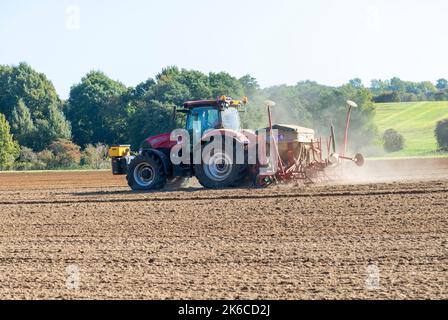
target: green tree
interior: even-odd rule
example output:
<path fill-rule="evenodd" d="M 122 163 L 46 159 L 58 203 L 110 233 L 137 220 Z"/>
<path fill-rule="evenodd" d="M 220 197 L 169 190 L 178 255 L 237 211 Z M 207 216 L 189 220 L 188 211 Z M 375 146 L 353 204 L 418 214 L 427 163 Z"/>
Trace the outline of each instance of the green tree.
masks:
<path fill-rule="evenodd" d="M 246 96 L 252 99 L 256 97 L 259 93 L 260 87 L 256 79 L 250 75 L 245 75 L 239 79 L 239 81 L 243 88 L 244 94 Z"/>
<path fill-rule="evenodd" d="M 401 102 L 401 100 L 400 95 L 396 92 L 390 91 L 386 91 L 374 97 L 374 101 L 377 103 L 397 102 Z"/>
<path fill-rule="evenodd" d="M 293 124 L 308 127 L 312 126 L 312 115 L 308 112 L 306 108 L 302 103 L 299 95 L 295 88 L 285 85 L 273 87 L 265 92 L 267 99 L 276 102 L 276 106 L 272 110 L 273 119 L 275 123 Z"/>
<path fill-rule="evenodd" d="M 0 113 L 0 170 L 10 169 L 14 163 L 15 159 L 18 157 L 20 150 L 18 143 L 14 141 L 13 136 L 10 132 L 10 126 L 4 115 Z"/>
<path fill-rule="evenodd" d="M 208 77 L 204 74 L 198 71 L 192 70 L 187 70 L 183 69 L 179 76 L 177 81 L 187 87 L 189 91 L 189 97 L 185 100 L 199 100 L 213 98 L 212 95 L 211 88 L 209 88 Z M 166 101 L 169 103 L 173 103 L 175 101 Z"/>
<path fill-rule="evenodd" d="M 370 88 L 373 94 L 376 95 L 380 94 L 381 93 L 386 90 L 387 86 L 388 86 L 386 82 L 382 80 L 378 79 L 375 79 L 371 80 L 371 86 Z"/>
<path fill-rule="evenodd" d="M 393 129 L 389 129 L 384 132 L 383 137 L 383 142 L 384 150 L 389 153 L 399 151 L 403 149 L 405 141 L 403 136 L 395 130 Z"/>
<path fill-rule="evenodd" d="M 122 104 L 122 95 L 127 92 L 126 87 L 122 84 L 107 77 L 104 73 L 97 71 L 92 71 L 85 76 L 80 83 L 72 87 L 66 108 L 68 121 L 71 121 L 73 138 L 76 143 L 80 145 L 85 145 L 91 143 L 101 142 L 109 144 L 119 143 L 119 134 L 123 129 L 123 124 L 126 120 L 127 114 L 126 108 Z"/>
<path fill-rule="evenodd" d="M 148 92 L 149 94 L 145 97 L 150 100 L 155 100 L 164 103 L 174 104 L 180 107 L 185 101 L 192 100 L 209 99 L 212 94 L 209 87 L 208 78 L 206 75 L 198 71 L 182 69 L 181 70 L 174 66 L 172 66 L 162 70 L 162 72 L 156 76 L 157 83 Z"/>
<path fill-rule="evenodd" d="M 41 170 L 46 168 L 46 164 L 38 159 L 38 154 L 33 151 L 32 149 L 27 147 L 21 146 L 20 148 L 20 152 L 19 156 L 14 165 L 15 170 Z"/>
<path fill-rule="evenodd" d="M 435 134 L 439 147 L 443 149 L 447 149 L 448 147 L 448 119 L 445 119 L 438 122 L 435 130 Z"/>
<path fill-rule="evenodd" d="M 152 95 L 147 97 L 147 99 L 155 100 L 164 103 L 172 103 L 176 105 L 181 106 L 186 100 L 191 100 L 190 93 L 188 86 L 178 81 L 181 73 L 177 67 L 171 67 L 164 70 L 156 76 L 157 82 Z"/>
<path fill-rule="evenodd" d="M 362 80 L 359 78 L 355 78 L 351 80 L 350 79 L 349 84 L 352 86 L 356 88 L 358 88 L 358 89 L 363 87 Z"/>
<path fill-rule="evenodd" d="M 164 104 L 158 101 L 152 100 L 148 101 L 141 101 L 137 107 L 135 112 L 130 116 L 128 128 L 128 136 L 133 148 L 134 149 L 138 148 L 145 139 L 151 136 L 159 134 L 171 132 L 175 127 L 180 127 L 180 123 L 174 123 L 171 119 L 172 112 L 174 105 L 170 104 Z"/>
<path fill-rule="evenodd" d="M 36 128 L 32 119 L 31 114 L 29 110 L 22 100 L 19 100 L 17 106 L 13 109 L 11 119 L 11 130 L 21 146 L 24 146 L 32 148 L 35 144 Z"/>
<path fill-rule="evenodd" d="M 318 134 L 324 136 L 329 136 L 331 124 L 335 127 L 336 133 L 337 145 L 340 146 L 343 140 L 347 111 L 348 111 L 346 101 L 349 100 L 355 101 L 359 107 L 352 110 L 349 135 L 349 148 L 355 151 L 359 151 L 373 142 L 377 131 L 373 121 L 375 111 L 370 90 L 363 87 L 354 86 L 350 83 L 338 88 L 332 88 L 308 83 L 306 87 L 308 89 L 303 92 L 307 98 L 302 101 L 307 101 L 306 108 L 312 115 L 313 123 L 313 128 L 317 130 Z"/>
<path fill-rule="evenodd" d="M 448 80 L 447 80 L 443 78 L 438 80 L 437 81 L 436 88 L 439 90 L 443 90 L 448 89 Z"/>
<path fill-rule="evenodd" d="M 17 66 L 0 66 L 0 112 L 4 113 L 11 124 L 13 132 L 21 144 L 32 148 L 36 150 L 41 150 L 48 146 L 51 142 L 58 138 L 70 138 L 69 126 L 64 117 L 61 107 L 61 102 L 57 95 L 53 85 L 44 75 L 35 71 L 27 64 L 22 63 Z"/>
<path fill-rule="evenodd" d="M 68 140 L 62 139 L 58 139 L 49 145 L 49 149 L 53 154 L 52 162 L 50 167 L 57 168 L 67 168 L 76 166 L 80 164 L 81 156 L 80 147 Z"/>
<path fill-rule="evenodd" d="M 372 80 L 370 91 L 374 94 L 376 102 L 399 102 L 420 101 L 445 99 L 444 93 L 440 94 L 441 89 L 446 85 L 445 79 L 439 79 L 437 83 L 437 87 L 430 81 L 415 82 L 409 81 L 404 81 L 399 78 L 395 77 L 390 80 Z"/>
<path fill-rule="evenodd" d="M 133 87 L 128 88 L 127 92 L 122 95 L 122 98 L 125 103 L 135 100 L 143 99 L 147 95 L 152 93 L 156 84 L 155 80 L 151 78 L 137 85 L 135 88 Z"/>
<path fill-rule="evenodd" d="M 3 113 L 8 119 L 12 114 L 13 108 L 18 105 L 19 100 L 23 100 L 24 104 L 29 108 L 33 118 L 44 118 L 47 107 L 54 104 L 60 106 L 60 101 L 53 85 L 44 74 L 36 72 L 27 63 L 21 63 L 17 66 L 0 66 L 0 113 Z"/>
<path fill-rule="evenodd" d="M 405 84 L 400 78 L 396 77 L 395 77 L 391 79 L 390 82 L 389 88 L 390 90 L 400 92 L 404 90 Z"/>
<path fill-rule="evenodd" d="M 447 89 L 438 91 L 439 92 L 434 93 L 434 99 L 437 101 L 444 101 L 448 100 L 448 87 Z"/>
<path fill-rule="evenodd" d="M 436 90 L 436 88 L 432 82 L 428 81 L 425 81 L 415 84 L 423 96 L 423 98 L 428 100 Z"/>
<path fill-rule="evenodd" d="M 55 156 L 50 150 L 46 149 L 36 154 L 38 155 L 37 156 L 37 160 L 38 164 L 37 163 L 38 168 L 36 169 L 54 169 L 55 167 Z"/>
<path fill-rule="evenodd" d="M 276 101 L 277 105 L 273 109 L 274 122 L 281 122 L 314 128 L 318 136 L 329 136 L 331 124 L 335 126 L 337 143 L 339 146 L 343 139 L 347 112 L 348 111 L 346 101 L 351 100 L 355 101 L 360 107 L 352 110 L 352 116 L 351 125 L 349 133 L 350 147 L 354 152 L 363 149 L 372 143 L 376 139 L 377 129 L 373 120 L 375 113 L 371 91 L 367 88 L 363 87 L 360 81 L 352 81 L 348 84 L 337 88 L 320 85 L 318 83 L 310 81 L 298 82 L 295 86 L 286 86 L 286 85 L 270 87 L 262 90 L 262 92 L 266 98 Z M 267 112 L 263 109 L 263 113 Z"/>
<path fill-rule="evenodd" d="M 64 114 L 54 105 L 48 107 L 47 116 L 45 119 L 38 119 L 35 124 L 36 128 L 35 140 L 32 145 L 34 150 L 40 151 L 44 149 L 50 145 L 50 144 L 58 139 L 71 140 L 71 127 L 70 123 L 66 119 Z"/>
<path fill-rule="evenodd" d="M 218 73 L 209 73 L 209 84 L 211 92 L 212 98 L 216 98 L 222 95 L 225 95 L 236 99 L 241 98 L 244 94 L 243 86 L 237 79 L 229 74 L 224 72 Z"/>
<path fill-rule="evenodd" d="M 55 105 L 50 105 L 48 109 L 48 114 L 47 116 L 50 130 L 49 134 L 53 139 L 53 141 L 58 138 L 63 139 L 70 140 L 72 136 L 71 128 L 71 124 L 66 118 L 63 112 Z"/>

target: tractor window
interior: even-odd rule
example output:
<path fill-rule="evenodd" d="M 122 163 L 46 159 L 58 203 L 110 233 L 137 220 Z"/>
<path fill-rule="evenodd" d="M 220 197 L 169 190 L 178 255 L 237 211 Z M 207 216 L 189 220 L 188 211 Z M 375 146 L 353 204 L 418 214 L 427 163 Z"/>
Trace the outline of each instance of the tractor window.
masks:
<path fill-rule="evenodd" d="M 240 131 L 241 127 L 240 120 L 239 111 L 235 108 L 226 108 L 226 109 L 222 111 L 221 115 L 223 124 L 223 127 L 227 129 L 232 129 L 236 131 Z"/>
<path fill-rule="evenodd" d="M 217 108 L 209 107 L 204 107 L 202 108 L 196 108 L 192 110 L 188 117 L 187 122 L 187 130 L 190 131 L 198 131 L 198 129 L 202 133 L 210 129 L 218 128 L 220 122 L 219 117 L 219 113 Z M 197 122 L 195 126 L 194 122 Z M 198 127 L 200 124 L 200 128 Z"/>

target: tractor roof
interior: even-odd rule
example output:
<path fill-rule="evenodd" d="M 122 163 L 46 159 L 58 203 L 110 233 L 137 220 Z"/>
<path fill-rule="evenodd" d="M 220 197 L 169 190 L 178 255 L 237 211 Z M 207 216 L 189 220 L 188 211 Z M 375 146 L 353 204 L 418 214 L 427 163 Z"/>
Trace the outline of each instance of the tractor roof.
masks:
<path fill-rule="evenodd" d="M 189 101 L 184 103 L 184 108 L 192 108 L 206 106 L 219 106 L 219 102 L 216 100 L 198 100 L 196 101 Z"/>
<path fill-rule="evenodd" d="M 245 97 L 241 100 L 235 100 L 229 97 L 223 96 L 219 97 L 217 98 L 219 99 L 213 100 L 206 100 L 188 101 L 184 103 L 184 108 L 206 107 L 212 106 L 215 107 L 242 107 L 240 106 L 245 105 L 248 103 L 248 99 L 249 98 Z"/>

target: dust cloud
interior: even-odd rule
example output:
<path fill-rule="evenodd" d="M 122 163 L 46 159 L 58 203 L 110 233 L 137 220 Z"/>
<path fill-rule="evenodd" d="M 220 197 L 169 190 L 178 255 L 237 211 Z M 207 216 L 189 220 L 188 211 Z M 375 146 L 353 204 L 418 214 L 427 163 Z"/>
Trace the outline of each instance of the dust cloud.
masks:
<path fill-rule="evenodd" d="M 448 167 L 448 158 L 429 158 L 427 159 L 401 159 L 371 160 L 367 159 L 364 167 L 358 167 L 353 163 L 349 162 L 344 162 L 334 168 L 330 168 L 327 172 L 334 182 L 349 183 L 386 183 L 420 181 L 443 180 L 448 179 L 447 171 Z"/>

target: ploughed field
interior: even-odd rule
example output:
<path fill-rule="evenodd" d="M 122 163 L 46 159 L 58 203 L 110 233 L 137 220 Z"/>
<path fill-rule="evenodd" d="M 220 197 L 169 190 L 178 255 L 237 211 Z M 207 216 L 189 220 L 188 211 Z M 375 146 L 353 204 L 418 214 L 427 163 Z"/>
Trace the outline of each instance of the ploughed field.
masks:
<path fill-rule="evenodd" d="M 274 186 L 267 189 L 204 190 L 195 184 L 183 190 L 154 193 L 133 193 L 128 190 L 124 177 L 115 177 L 106 172 L 26 173 L 0 173 L 0 298 L 50 298 L 61 299 L 84 298 L 165 299 L 257 299 L 448 298 L 448 159 L 434 160 L 401 160 L 368 162 L 365 168 L 346 175 L 341 173 L 337 181 L 311 186 L 290 184 Z"/>

